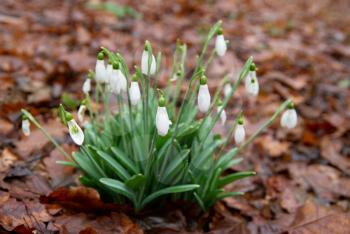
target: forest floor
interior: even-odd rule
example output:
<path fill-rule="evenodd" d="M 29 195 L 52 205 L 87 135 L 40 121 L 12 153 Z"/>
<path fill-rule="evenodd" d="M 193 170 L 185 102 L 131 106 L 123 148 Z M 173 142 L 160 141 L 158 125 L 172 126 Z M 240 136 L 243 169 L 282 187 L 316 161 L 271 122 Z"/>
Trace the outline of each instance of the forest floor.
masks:
<path fill-rule="evenodd" d="M 137 1 L 127 0 L 118 1 L 119 7 L 102 7 L 93 1 L 47 1 L 2 0 L 0 9 L 0 232 L 35 233 L 231 233 L 324 233 L 341 234 L 350 233 L 350 10 L 350 2 L 345 0 L 291 1 L 268 0 L 232 1 L 190 1 L 182 0 L 170 1 L 152 0 L 141 4 Z M 180 204 L 172 204 L 137 215 L 110 204 L 103 204 L 95 191 L 79 186 L 77 171 L 56 164 L 62 157 L 39 131 L 33 127 L 31 136 L 26 139 L 20 131 L 20 108 L 28 108 L 68 151 L 78 150 L 67 137 L 67 132 L 57 119 L 53 110 L 61 101 L 73 103 L 82 97 L 81 87 L 88 70 L 93 68 L 100 45 L 122 53 L 130 65 L 139 64 L 144 41 L 149 39 L 155 51 L 163 53 L 161 84 L 165 83 L 170 70 L 175 43 L 178 38 L 188 45 L 188 72 L 193 66 L 209 27 L 219 19 L 223 20 L 224 35 L 229 42 L 228 51 L 224 58 L 215 59 L 208 69 L 207 75 L 213 87 L 228 72 L 233 80 L 248 56 L 253 56 L 257 66 L 261 92 L 255 100 L 245 96 L 243 87 L 238 90 L 227 111 L 229 119 L 233 119 L 239 108 L 243 106 L 249 135 L 286 99 L 290 97 L 294 100 L 299 116 L 299 122 L 296 129 L 289 131 L 280 128 L 278 121 L 267 130 L 243 153 L 244 161 L 231 171 L 250 169 L 257 171 L 255 176 L 230 185 L 227 189 L 246 192 L 242 197 L 227 198 L 217 204 L 205 215 L 179 208 Z"/>

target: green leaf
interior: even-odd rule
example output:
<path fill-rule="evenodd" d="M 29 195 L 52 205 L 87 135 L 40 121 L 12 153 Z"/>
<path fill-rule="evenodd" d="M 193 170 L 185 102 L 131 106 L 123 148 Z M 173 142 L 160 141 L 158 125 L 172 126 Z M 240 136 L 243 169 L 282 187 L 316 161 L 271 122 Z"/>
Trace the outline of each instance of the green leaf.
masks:
<path fill-rule="evenodd" d="M 132 176 L 132 177 L 125 181 L 125 185 L 130 188 L 134 190 L 137 190 L 141 188 L 141 186 L 143 186 L 146 181 L 146 177 L 145 176 L 141 174 L 139 174 Z"/>
<path fill-rule="evenodd" d="M 254 171 L 246 171 L 244 172 L 240 172 L 231 174 L 224 177 L 220 179 L 219 178 L 218 187 L 222 187 L 235 181 L 246 177 L 252 176 L 256 174 Z"/>
<path fill-rule="evenodd" d="M 135 165 L 133 161 L 131 161 L 125 153 L 119 149 L 115 147 L 111 147 L 112 152 L 116 155 L 116 160 L 123 166 L 133 174 L 138 174 L 138 170 L 136 165 Z"/>
<path fill-rule="evenodd" d="M 151 194 L 144 199 L 141 206 L 143 207 L 144 206 L 147 204 L 160 196 L 167 194 L 180 193 L 190 191 L 199 188 L 200 186 L 196 184 L 188 184 L 186 185 L 181 185 L 169 187 L 165 188 Z"/>
<path fill-rule="evenodd" d="M 196 192 L 193 193 L 193 194 L 195 198 L 200 206 L 202 210 L 206 211 L 207 210 L 205 206 L 203 201 L 202 200 Z"/>
<path fill-rule="evenodd" d="M 238 149 L 239 148 L 235 147 L 233 148 L 223 155 L 221 156 L 219 156 L 218 163 L 217 162 L 218 167 L 226 168 L 224 167 L 230 162 L 233 157 L 237 155 L 238 151 Z"/>
<path fill-rule="evenodd" d="M 57 160 L 56 163 L 61 165 L 66 166 L 77 168 L 77 167 L 74 163 L 67 161 L 61 160 Z"/>
<path fill-rule="evenodd" d="M 217 200 L 220 200 L 227 197 L 236 196 L 240 196 L 245 194 L 242 192 L 225 192 L 223 193 L 222 193 L 217 196 Z"/>
<path fill-rule="evenodd" d="M 97 151 L 97 152 L 101 157 L 102 158 L 114 169 L 114 173 L 120 177 L 123 181 L 127 180 L 130 178 L 130 174 L 115 160 L 109 155 L 106 153 L 102 151 Z"/>
<path fill-rule="evenodd" d="M 103 184 L 109 187 L 113 190 L 123 195 L 128 198 L 134 203 L 135 203 L 136 199 L 135 193 L 125 185 L 125 184 L 118 180 L 107 178 L 101 178 L 99 181 Z"/>

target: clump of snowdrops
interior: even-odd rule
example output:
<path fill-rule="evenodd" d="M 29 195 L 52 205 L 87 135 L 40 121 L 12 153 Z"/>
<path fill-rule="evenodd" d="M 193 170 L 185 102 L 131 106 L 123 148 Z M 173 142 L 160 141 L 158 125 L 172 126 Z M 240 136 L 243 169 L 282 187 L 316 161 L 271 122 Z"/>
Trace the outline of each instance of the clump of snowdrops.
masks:
<path fill-rule="evenodd" d="M 65 156 L 66 161 L 58 161 L 61 165 L 77 168 L 81 173 L 80 181 L 85 186 L 95 188 L 104 200 L 122 204 L 130 201 L 137 211 L 153 202 L 165 199 L 180 199 L 195 202 L 205 211 L 217 201 L 226 197 L 240 195 L 240 191 L 228 192 L 223 187 L 235 181 L 255 174 L 252 170 L 222 175 L 226 170 L 242 160 L 238 155 L 253 139 L 267 127 L 284 111 L 280 121 L 283 127 L 292 128 L 296 126 L 297 116 L 292 102 L 288 100 L 283 103 L 269 120 L 265 123 L 253 134 L 246 139 L 242 110 L 236 117 L 226 137 L 214 134 L 212 130 L 216 124 L 226 125 L 226 115 L 225 108 L 242 81 L 250 96 L 258 96 L 259 85 L 256 73 L 256 67 L 251 57 L 246 61 L 236 81 L 232 84 L 225 78 L 213 96 L 208 87 L 212 81 L 206 77 L 205 70 L 215 54 L 219 56 L 225 56 L 227 47 L 220 21 L 213 26 L 209 32 L 192 74 L 190 75 L 185 71 L 186 45 L 178 42 L 175 51 L 172 72 L 164 90 L 159 89 L 157 80 L 161 58 L 160 52 L 155 59 L 150 42 L 146 41 L 142 54 L 140 67 L 135 66 L 132 75 L 122 55 L 103 48 L 98 55 L 95 70 L 89 74 L 83 86 L 85 97 L 79 108 L 77 118 L 84 130 L 79 126 L 73 115 L 60 104 L 59 115 L 62 123 L 68 127 L 71 138 L 80 148 L 79 152 L 74 152 L 70 155 L 48 134 L 28 111 L 23 110 L 22 130 L 27 137 L 30 133 L 30 122 L 35 124 Z M 208 57 L 207 52 L 211 41 L 216 36 L 215 46 Z M 180 88 L 188 81 L 186 93 L 181 97 Z M 117 107 L 109 105 L 112 95 L 117 101 Z M 229 145 L 233 137 L 236 145 Z M 100 104 L 100 108 L 91 108 Z"/>

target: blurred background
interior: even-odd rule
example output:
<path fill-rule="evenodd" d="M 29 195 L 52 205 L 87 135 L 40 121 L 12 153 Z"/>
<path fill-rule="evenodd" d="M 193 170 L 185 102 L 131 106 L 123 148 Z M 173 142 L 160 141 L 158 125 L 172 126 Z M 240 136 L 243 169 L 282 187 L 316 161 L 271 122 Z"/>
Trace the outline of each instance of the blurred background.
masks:
<path fill-rule="evenodd" d="M 23 226 L 47 228 L 43 223 L 55 223 L 50 231 L 55 232 L 64 226 L 68 230 L 80 231 L 88 224 L 93 226 L 99 234 L 104 226 L 97 222 L 91 223 L 87 215 L 78 216 L 80 224 L 66 212 L 54 214 L 38 200 L 40 196 L 45 196 L 60 186 L 75 185 L 76 172 L 54 164 L 61 157 L 48 143 L 38 130 L 34 130 L 30 138 L 26 138 L 19 132 L 21 108 L 28 108 L 62 143 L 67 142 L 62 127 L 55 118 L 54 109 L 61 101 L 72 109 L 76 109 L 82 97 L 81 87 L 89 69 L 93 69 L 100 46 L 122 53 L 131 68 L 140 64 L 144 41 L 149 39 L 155 52 L 162 52 L 163 58 L 161 69 L 160 85 L 164 85 L 169 78 L 172 62 L 172 56 L 177 39 L 188 45 L 187 74 L 191 73 L 209 28 L 219 19 L 223 20 L 224 35 L 229 42 L 225 57 L 215 59 L 207 71 L 209 85 L 213 90 L 226 73 L 234 81 L 244 61 L 252 55 L 257 66 L 261 92 L 255 101 L 245 95 L 243 87 L 239 89 L 227 110 L 228 118 L 232 120 L 240 107 L 244 109 L 249 134 L 271 115 L 284 100 L 290 97 L 294 100 L 300 117 L 298 128 L 290 132 L 280 128 L 278 121 L 255 141 L 244 153 L 245 161 L 231 170 L 254 169 L 258 175 L 233 185 L 227 189 L 245 191 L 246 195 L 240 198 L 228 198 L 213 209 L 203 228 L 185 214 L 176 213 L 175 219 L 163 218 L 142 221 L 149 229 L 141 225 L 145 231 L 171 230 L 175 232 L 197 229 L 219 233 L 279 233 L 285 231 L 293 233 L 305 233 L 324 229 L 328 233 L 349 233 L 350 159 L 350 1 L 344 0 L 284 1 L 276 0 L 166 1 L 157 0 L 139 1 L 20 0 L 1 0 L 0 7 L 0 172 L 1 184 L 0 214 L 6 214 L 0 220 L 1 227 L 8 231 Z M 23 224 L 22 213 L 13 214 L 13 207 L 23 207 L 21 200 L 26 202 L 47 215 L 32 215 L 38 220 Z M 64 144 L 67 149 L 74 150 L 70 144 Z M 217 131 L 226 132 L 218 126 Z"/>

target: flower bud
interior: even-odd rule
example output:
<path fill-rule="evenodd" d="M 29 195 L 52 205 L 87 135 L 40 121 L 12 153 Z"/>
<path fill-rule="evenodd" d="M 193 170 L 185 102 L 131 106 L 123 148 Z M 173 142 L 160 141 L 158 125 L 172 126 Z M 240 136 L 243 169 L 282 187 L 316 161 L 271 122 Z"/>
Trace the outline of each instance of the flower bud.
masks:
<path fill-rule="evenodd" d="M 148 69 L 149 71 L 149 75 L 154 75 L 156 70 L 156 62 L 155 58 L 153 54 L 151 54 L 151 61 L 150 68 L 148 67 L 149 65 L 149 61 L 148 46 L 151 46 L 148 43 L 150 42 L 146 42 L 143 53 L 142 52 L 141 65 L 141 70 L 144 75 L 148 75 Z"/>
<path fill-rule="evenodd" d="M 219 29 L 217 35 L 215 43 L 215 47 L 217 54 L 221 57 L 225 55 L 227 48 L 227 46 L 224 38 L 222 29 Z"/>
<path fill-rule="evenodd" d="M 245 87 L 248 93 L 249 94 L 253 96 L 257 96 L 259 92 L 259 84 L 256 76 L 256 72 L 254 71 L 249 71 L 249 72 L 246 78 L 245 79 Z"/>
<path fill-rule="evenodd" d="M 130 85 L 129 93 L 131 104 L 135 106 L 136 105 L 140 102 L 141 96 L 139 85 L 137 81 L 137 78 L 135 74 L 132 78 L 132 81 Z"/>
<path fill-rule="evenodd" d="M 84 123 L 84 116 L 87 109 L 85 103 L 82 103 L 79 108 L 78 110 L 78 114 L 77 112 L 79 122 L 82 124 Z"/>
<path fill-rule="evenodd" d="M 224 86 L 224 93 L 225 97 L 228 97 L 230 94 L 232 90 L 231 84 L 230 83 L 226 83 Z"/>
<path fill-rule="evenodd" d="M 168 133 L 170 126 L 172 123 L 169 119 L 165 105 L 165 100 L 162 94 L 159 99 L 157 111 L 156 116 L 156 125 L 157 131 L 160 136 L 164 136 Z"/>
<path fill-rule="evenodd" d="M 88 94 L 91 90 L 91 79 L 87 78 L 89 79 L 86 79 L 84 83 L 83 82 L 83 86 L 82 89 L 85 94 Z"/>
<path fill-rule="evenodd" d="M 225 109 L 223 109 L 222 102 L 220 102 L 217 107 L 217 112 L 219 113 L 221 111 L 220 116 L 220 120 L 222 125 L 224 125 L 226 121 L 227 117 L 227 115 Z M 220 110 L 222 109 L 222 111 Z"/>
<path fill-rule="evenodd" d="M 295 128 L 297 124 L 297 114 L 293 104 L 291 102 L 287 110 L 282 114 L 281 121 L 281 126 L 290 129 Z"/>
<path fill-rule="evenodd" d="M 238 144 L 242 143 L 245 139 L 245 130 L 243 124 L 243 119 L 240 118 L 237 123 L 234 134 L 234 138 L 237 145 Z"/>
<path fill-rule="evenodd" d="M 104 61 L 104 57 L 103 52 L 101 52 L 98 54 L 98 58 L 96 62 L 95 71 L 95 76 L 96 82 L 103 83 L 104 83 L 108 82 L 108 78 Z"/>
<path fill-rule="evenodd" d="M 30 122 L 27 117 L 23 115 L 22 118 L 22 122 L 21 126 L 22 124 L 21 128 L 22 126 L 22 131 L 25 136 L 29 136 L 30 134 Z"/>
<path fill-rule="evenodd" d="M 207 80 L 205 76 L 202 76 L 200 80 L 200 84 L 198 96 L 198 108 L 200 112 L 205 113 L 209 110 L 211 99 L 209 90 L 207 84 Z"/>

